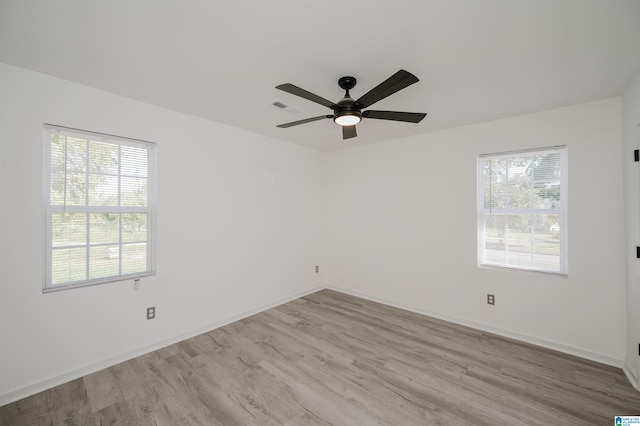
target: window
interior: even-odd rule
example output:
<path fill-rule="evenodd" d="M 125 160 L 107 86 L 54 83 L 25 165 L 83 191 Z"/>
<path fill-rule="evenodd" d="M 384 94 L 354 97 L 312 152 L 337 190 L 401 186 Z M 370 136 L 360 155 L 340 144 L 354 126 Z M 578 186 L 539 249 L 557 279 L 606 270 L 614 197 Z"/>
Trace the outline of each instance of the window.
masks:
<path fill-rule="evenodd" d="M 44 189 L 43 193 L 45 225 L 45 269 L 44 292 L 154 274 L 153 218 L 155 198 L 155 144 L 141 141 L 44 124 Z"/>
<path fill-rule="evenodd" d="M 565 147 L 555 147 L 546 149 L 497 154 L 481 155 L 478 162 L 478 265 L 510 268 L 563 274 L 567 274 L 567 206 L 567 164 Z"/>

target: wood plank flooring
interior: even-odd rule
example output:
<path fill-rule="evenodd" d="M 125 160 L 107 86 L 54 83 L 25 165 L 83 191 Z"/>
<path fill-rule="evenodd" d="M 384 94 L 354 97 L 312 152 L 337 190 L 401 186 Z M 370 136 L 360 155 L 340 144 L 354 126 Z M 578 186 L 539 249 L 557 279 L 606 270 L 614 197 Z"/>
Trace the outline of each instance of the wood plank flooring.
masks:
<path fill-rule="evenodd" d="M 610 425 L 615 415 L 640 415 L 640 392 L 633 389 L 619 369 L 328 290 L 323 290 L 204 334 L 73 381 L 0 408 L 0 425 L 422 425 Z"/>

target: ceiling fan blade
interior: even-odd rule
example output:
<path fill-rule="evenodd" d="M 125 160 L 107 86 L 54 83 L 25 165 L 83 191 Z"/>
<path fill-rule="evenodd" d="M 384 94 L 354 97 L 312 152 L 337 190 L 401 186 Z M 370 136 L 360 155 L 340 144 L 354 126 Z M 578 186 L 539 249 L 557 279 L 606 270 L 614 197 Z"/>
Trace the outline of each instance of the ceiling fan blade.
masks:
<path fill-rule="evenodd" d="M 336 104 L 326 99 L 307 91 L 292 84 L 288 83 L 276 86 L 276 88 L 295 95 L 317 103 L 332 109 L 336 106 Z"/>
<path fill-rule="evenodd" d="M 404 70 L 399 70 L 399 71 L 358 99 L 356 103 L 360 104 L 363 108 L 367 107 L 385 98 L 406 87 L 419 81 L 417 77 L 410 73 Z"/>
<path fill-rule="evenodd" d="M 352 138 L 357 136 L 356 128 L 355 124 L 351 126 L 342 126 L 343 136 L 343 140 L 346 139 Z"/>
<path fill-rule="evenodd" d="M 362 113 L 363 117 L 368 118 L 380 119 L 407 122 L 418 123 L 428 114 L 424 113 L 405 112 L 391 111 L 367 110 Z"/>
<path fill-rule="evenodd" d="M 323 116 L 319 116 L 305 119 L 287 123 L 278 125 L 275 127 L 282 128 L 286 128 L 311 122 L 321 120 L 321 119 L 332 118 L 332 116 L 330 115 L 321 115 Z"/>

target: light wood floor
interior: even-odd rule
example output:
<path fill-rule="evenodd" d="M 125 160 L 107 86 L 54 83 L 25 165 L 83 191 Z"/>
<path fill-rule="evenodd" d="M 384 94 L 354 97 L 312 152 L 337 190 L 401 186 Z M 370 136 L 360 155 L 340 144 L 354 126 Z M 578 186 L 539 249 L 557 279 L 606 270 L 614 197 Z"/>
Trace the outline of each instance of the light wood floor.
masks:
<path fill-rule="evenodd" d="M 304 425 L 553 425 L 612 425 L 614 415 L 640 415 L 640 392 L 633 389 L 619 369 L 563 354 L 328 290 L 323 290 L 229 325 L 76 380 L 0 408 L 0 425 L 237 425 Z"/>

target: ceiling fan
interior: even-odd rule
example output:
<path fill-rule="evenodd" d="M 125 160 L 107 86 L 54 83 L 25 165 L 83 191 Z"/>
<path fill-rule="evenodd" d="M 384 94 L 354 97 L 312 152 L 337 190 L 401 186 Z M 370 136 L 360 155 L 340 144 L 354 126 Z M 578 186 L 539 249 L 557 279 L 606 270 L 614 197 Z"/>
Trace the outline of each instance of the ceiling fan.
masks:
<path fill-rule="evenodd" d="M 348 76 L 343 77 L 338 80 L 338 85 L 346 91 L 344 98 L 335 104 L 328 100 L 289 83 L 278 85 L 276 88 L 330 108 L 335 112 L 331 115 L 323 115 L 278 125 L 279 128 L 286 128 L 324 119 L 329 118 L 342 127 L 343 139 L 357 137 L 356 126 L 363 118 L 368 118 L 418 123 L 425 117 L 426 113 L 372 110 L 360 111 L 420 80 L 417 77 L 404 70 L 400 70 L 355 101 L 348 92 L 355 87 L 357 81 L 354 77 Z"/>

